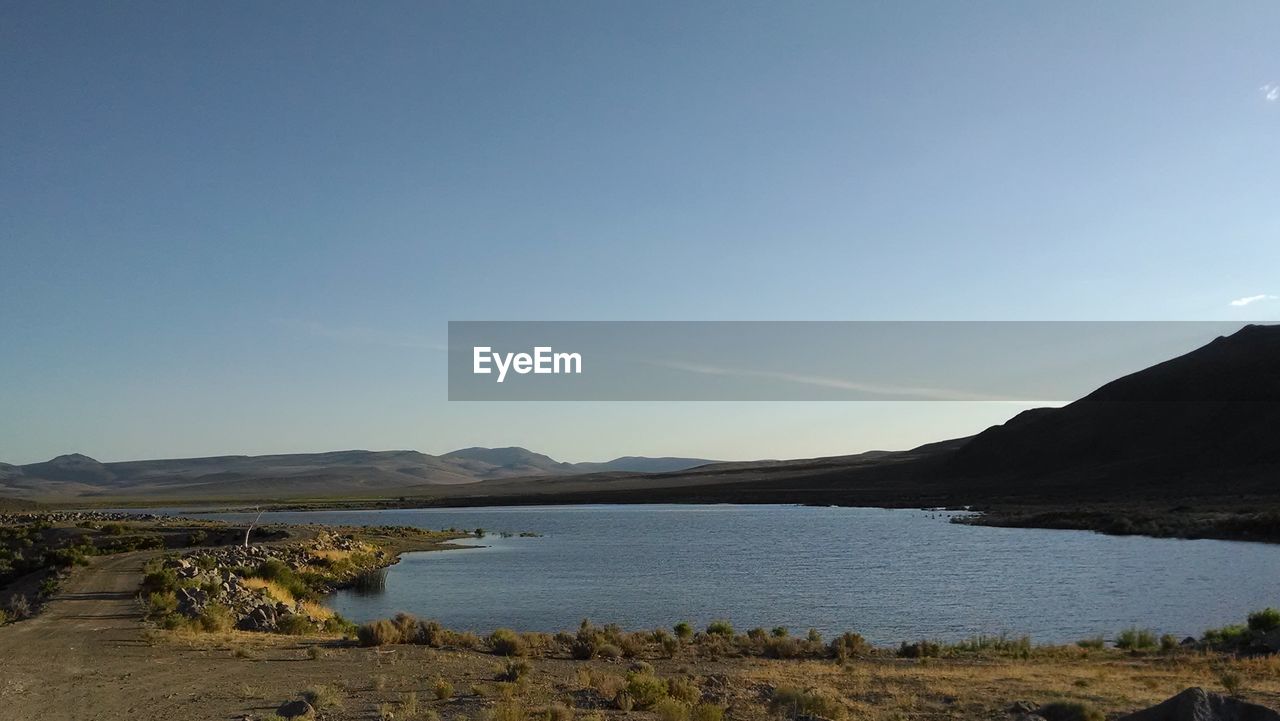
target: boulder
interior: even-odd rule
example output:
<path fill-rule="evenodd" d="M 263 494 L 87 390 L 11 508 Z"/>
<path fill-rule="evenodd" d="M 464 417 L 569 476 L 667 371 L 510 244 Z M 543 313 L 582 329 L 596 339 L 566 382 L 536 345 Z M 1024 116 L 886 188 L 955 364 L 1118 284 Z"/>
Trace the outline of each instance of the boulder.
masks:
<path fill-rule="evenodd" d="M 277 710 L 277 715 L 289 719 L 311 719 L 315 717 L 315 712 L 313 707 L 309 703 L 304 700 L 294 700 L 281 705 Z"/>
<path fill-rule="evenodd" d="M 1122 717 L 1118 721 L 1280 721 L 1280 714 L 1267 707 L 1214 693 L 1207 692 L 1201 688 L 1192 687 L 1157 705 Z"/>

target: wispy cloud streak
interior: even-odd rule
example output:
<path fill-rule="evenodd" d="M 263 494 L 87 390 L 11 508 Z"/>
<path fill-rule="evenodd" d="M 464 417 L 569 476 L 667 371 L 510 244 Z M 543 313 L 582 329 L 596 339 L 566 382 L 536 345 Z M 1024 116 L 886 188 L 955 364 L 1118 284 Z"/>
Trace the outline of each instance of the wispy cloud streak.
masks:
<path fill-rule="evenodd" d="M 648 360 L 650 364 L 698 374 L 742 378 L 752 378 L 828 388 L 838 390 L 902 398 L 907 397 L 925 400 L 952 401 L 1002 401 L 1017 400 L 1006 396 L 994 396 L 950 389 L 904 386 L 860 382 L 846 379 L 785 372 L 736 368 L 676 361 Z"/>
<path fill-rule="evenodd" d="M 1256 295 L 1239 298 L 1229 302 L 1231 306 L 1240 307 L 1247 306 L 1257 302 L 1273 300 L 1277 300 L 1277 296 L 1268 294 L 1260 294 Z"/>
<path fill-rule="evenodd" d="M 351 344 L 415 349 L 447 351 L 447 345 L 429 341 L 423 338 L 398 332 L 362 326 L 330 326 L 314 321 L 279 321 L 279 324 L 315 337 Z"/>

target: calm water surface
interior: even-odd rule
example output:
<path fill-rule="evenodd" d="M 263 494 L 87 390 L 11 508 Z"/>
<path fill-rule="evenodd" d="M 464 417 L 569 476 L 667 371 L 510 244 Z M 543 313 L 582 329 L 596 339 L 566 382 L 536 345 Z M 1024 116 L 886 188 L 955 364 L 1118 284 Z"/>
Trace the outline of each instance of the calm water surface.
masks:
<path fill-rule="evenodd" d="M 1104 536 L 1087 532 L 973 527 L 947 522 L 950 515 L 925 511 L 784 506 L 616 505 L 606 506 L 299 512 L 265 513 L 262 522 L 485 528 L 487 537 L 463 541 L 477 548 L 408 554 L 388 571 L 386 591 L 378 595 L 336 594 L 330 604 L 351 620 L 363 621 L 405 611 L 438 620 L 452 628 L 487 631 L 500 626 L 550 631 L 574 628 L 583 617 L 633 628 L 666 627 L 681 619 L 701 624 L 726 617 L 740 628 L 783 625 L 799 630 L 815 627 L 827 634 L 852 628 L 878 644 L 922 637 L 953 640 L 979 633 L 1029 634 L 1038 642 L 1067 642 L 1136 625 L 1179 635 L 1197 635 L 1207 627 L 1242 621 L 1247 611 L 1280 603 L 1280 547 L 1259 544 Z M 541 533 L 539 538 L 499 537 L 499 531 Z M 246 514 L 215 514 L 216 519 L 243 520 Z"/>

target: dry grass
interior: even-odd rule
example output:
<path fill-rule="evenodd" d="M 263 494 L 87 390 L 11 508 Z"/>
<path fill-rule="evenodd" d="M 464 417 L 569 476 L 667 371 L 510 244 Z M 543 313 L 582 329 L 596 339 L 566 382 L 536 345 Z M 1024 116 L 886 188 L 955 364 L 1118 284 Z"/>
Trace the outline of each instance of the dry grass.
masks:
<path fill-rule="evenodd" d="M 1225 660 L 1197 655 L 1135 658 L 1114 654 L 1106 658 L 1033 658 L 1028 660 L 956 659 L 919 661 L 878 659 L 843 665 L 819 662 L 786 663 L 753 661 L 740 674 L 744 680 L 773 687 L 790 686 L 815 690 L 840 700 L 850 717 L 873 719 L 983 717 L 1001 712 L 1013 701 L 1024 698 L 1040 704 L 1060 700 L 1085 702 L 1109 711 L 1135 710 L 1161 701 L 1193 685 L 1220 692 L 1224 691 L 1221 680 L 1224 669 L 1241 677 L 1245 698 L 1273 706 L 1280 698 L 1280 659 Z"/>
<path fill-rule="evenodd" d="M 289 604 L 293 604 L 295 601 L 293 594 L 285 587 L 274 581 L 257 578 L 248 577 L 241 579 L 241 583 L 246 587 L 257 590 L 260 589 L 265 589 L 270 597 L 279 602 Z"/>
<path fill-rule="evenodd" d="M 326 620 L 332 618 L 335 614 L 333 610 L 319 603 L 307 601 L 303 601 L 301 605 L 302 612 L 315 619 Z"/>

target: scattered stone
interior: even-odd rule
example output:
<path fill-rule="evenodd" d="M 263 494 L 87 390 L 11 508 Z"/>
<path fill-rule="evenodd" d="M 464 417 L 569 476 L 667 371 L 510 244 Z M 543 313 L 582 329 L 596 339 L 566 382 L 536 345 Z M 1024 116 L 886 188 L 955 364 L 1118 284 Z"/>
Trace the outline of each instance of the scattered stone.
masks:
<path fill-rule="evenodd" d="M 1118 721 L 1280 721 L 1280 714 L 1270 708 L 1238 699 L 1208 692 L 1201 688 L 1192 687 L 1159 704 L 1123 717 Z"/>
<path fill-rule="evenodd" d="M 1025 700 L 1019 700 L 1012 703 L 1008 709 L 1008 712 L 1012 714 L 1030 714 L 1034 712 L 1038 709 L 1038 704 Z"/>

